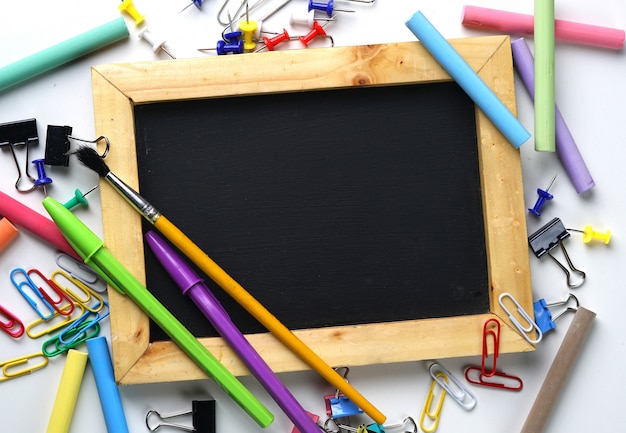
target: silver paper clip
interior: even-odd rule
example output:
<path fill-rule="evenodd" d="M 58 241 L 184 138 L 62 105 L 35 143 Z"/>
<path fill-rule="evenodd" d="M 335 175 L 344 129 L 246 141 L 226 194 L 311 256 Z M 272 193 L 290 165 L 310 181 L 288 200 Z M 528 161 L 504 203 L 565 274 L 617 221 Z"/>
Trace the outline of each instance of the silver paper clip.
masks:
<path fill-rule="evenodd" d="M 510 293 L 504 292 L 499 296 L 498 300 L 500 305 L 507 314 L 513 324 L 524 338 L 531 344 L 536 344 L 540 342 L 543 336 L 542 332 L 535 322 L 526 312 L 514 297 Z M 523 326 L 504 304 L 504 298 L 508 298 L 515 304 L 518 313 L 526 322 L 528 326 Z M 534 329 L 536 332 L 536 338 L 532 339 L 529 335 Z"/>
<path fill-rule="evenodd" d="M 453 375 L 449 371 L 436 361 L 431 360 L 426 362 L 426 365 L 432 378 L 464 409 L 468 411 L 473 409 L 477 402 L 476 396 Z M 441 377 L 440 373 L 443 373 L 450 380 L 445 382 Z M 451 385 L 449 381 L 456 387 L 454 389 Z"/>

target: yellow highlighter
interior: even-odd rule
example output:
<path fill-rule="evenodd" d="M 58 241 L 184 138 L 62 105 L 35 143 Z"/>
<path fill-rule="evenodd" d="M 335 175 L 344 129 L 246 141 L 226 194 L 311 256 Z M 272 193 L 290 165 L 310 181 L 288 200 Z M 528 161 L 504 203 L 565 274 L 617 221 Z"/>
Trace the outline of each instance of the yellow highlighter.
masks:
<path fill-rule="evenodd" d="M 67 433 L 69 429 L 81 384 L 88 357 L 87 353 L 72 349 L 71 348 L 68 352 L 59 387 L 57 393 L 46 433 Z"/>

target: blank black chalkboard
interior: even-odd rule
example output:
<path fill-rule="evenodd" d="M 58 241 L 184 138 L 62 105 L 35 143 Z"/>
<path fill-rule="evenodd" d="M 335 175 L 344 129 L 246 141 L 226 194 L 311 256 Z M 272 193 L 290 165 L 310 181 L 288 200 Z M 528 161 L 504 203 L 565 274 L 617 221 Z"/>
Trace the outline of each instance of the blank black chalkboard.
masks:
<path fill-rule="evenodd" d="M 454 82 L 351 88 L 152 103 L 133 107 L 140 192 L 291 330 L 297 329 L 489 313 L 488 277 L 474 104 Z M 145 254 L 147 286 L 197 337 L 218 336 L 206 320 L 172 282 L 148 249 Z M 267 331 L 207 277 L 207 282 L 245 334 Z M 152 342 L 169 339 L 156 325 L 149 330 Z"/>

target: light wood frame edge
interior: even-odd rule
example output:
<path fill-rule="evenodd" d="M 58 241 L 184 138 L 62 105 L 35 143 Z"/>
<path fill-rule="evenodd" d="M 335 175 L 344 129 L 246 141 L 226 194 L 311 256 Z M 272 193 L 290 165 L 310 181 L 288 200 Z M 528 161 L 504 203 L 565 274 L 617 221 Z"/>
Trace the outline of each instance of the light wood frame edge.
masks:
<path fill-rule="evenodd" d="M 114 172 L 134 187 L 138 186 L 133 110 L 134 105 L 154 102 L 312 89 L 422 82 L 451 81 L 450 77 L 417 41 L 393 44 L 286 51 L 249 55 L 97 66 L 92 69 L 96 133 L 110 138 L 112 148 L 106 162 Z M 490 285 L 490 313 L 469 316 L 294 331 L 297 335 L 330 365 L 337 366 L 400 362 L 412 360 L 477 355 L 481 353 L 482 325 L 488 318 L 497 317 L 504 323 L 501 336 L 501 352 L 529 351 L 535 349 L 515 331 L 496 300 L 502 292 L 512 293 L 526 311 L 533 311 L 520 156 L 478 108 L 477 126 Z M 207 378 L 171 341 L 149 343 L 149 319 L 127 298 L 109 289 L 113 359 L 116 379 L 121 384 L 130 384 Z M 104 237 L 107 247 L 141 281 L 145 282 L 141 217 L 104 181 L 101 186 Z M 510 109 L 515 114 L 515 96 L 510 45 L 508 35 L 450 40 L 452 45 Z M 266 361 L 277 372 L 302 370 L 308 367 L 269 333 L 246 336 Z M 236 376 L 250 373 L 221 338 L 202 338 L 202 343 Z"/>

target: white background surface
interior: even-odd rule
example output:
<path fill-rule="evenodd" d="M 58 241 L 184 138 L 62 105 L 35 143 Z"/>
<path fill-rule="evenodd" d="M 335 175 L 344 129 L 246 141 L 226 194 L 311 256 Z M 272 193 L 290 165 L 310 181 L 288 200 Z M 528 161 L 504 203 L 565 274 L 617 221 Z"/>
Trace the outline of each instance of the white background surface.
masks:
<path fill-rule="evenodd" d="M 597 184 L 589 194 L 577 195 L 555 155 L 534 152 L 532 140 L 521 147 L 527 208 L 535 204 L 537 187 L 545 188 L 555 174 L 559 175 L 551 191 L 556 198 L 545 206 L 541 219 L 528 216 L 529 234 L 557 215 L 568 228 L 582 229 L 586 223 L 601 231 L 610 229 L 614 235 L 610 245 L 584 244 L 576 232 L 565 243 L 575 265 L 588 273 L 586 283 L 574 291 L 582 305 L 598 314 L 594 327 L 545 431 L 618 431 L 623 412 L 626 354 L 623 319 L 626 303 L 624 287 L 624 183 L 626 102 L 626 56 L 621 52 L 557 43 L 556 56 L 556 100 Z M 90 139 L 95 137 L 89 67 L 96 64 L 165 59 L 165 55 L 154 55 L 147 44 L 137 39 L 137 29 L 127 16 L 130 39 L 0 93 L 0 123 L 35 117 L 38 121 L 40 145 L 32 150 L 32 157 L 43 157 L 46 125 L 72 125 L 74 136 Z M 468 413 L 447 398 L 438 431 L 442 433 L 462 431 L 488 433 L 520 430 L 573 315 L 569 314 L 558 320 L 556 330 L 546 335 L 535 353 L 502 355 L 497 366 L 524 379 L 524 389 L 518 393 L 473 386 L 479 402 L 474 410 Z M 32 0 L 21 2 L 2 2 L 0 9 L 0 67 L 118 17 L 118 1 Z M 463 1 L 378 0 L 372 5 L 336 1 L 336 8 L 355 9 L 355 14 L 338 14 L 336 22 L 325 28 L 339 46 L 416 40 L 403 23 L 419 9 L 448 38 L 493 34 L 465 28 L 460 23 Z M 147 432 L 144 419 L 148 409 L 170 412 L 191 407 L 191 399 L 216 398 L 218 433 L 262 431 L 209 379 L 203 381 L 121 387 L 121 393 L 131 433 Z M 422 362 L 351 368 L 350 382 L 388 416 L 391 425 L 410 415 L 418 421 L 431 380 Z M 135 0 L 137 9 L 144 14 L 153 32 L 167 38 L 170 51 L 177 57 L 206 56 L 195 48 L 214 46 L 222 30 L 215 17 L 221 4 L 214 0 L 206 1 L 202 11 L 192 7 L 179 14 L 187 0 Z M 65 359 L 57 356 L 45 368 L 28 376 L 0 383 L 0 431 L 14 433 L 36 433 L 46 430 Z M 15 267 L 35 267 L 48 274 L 56 269 L 53 250 L 23 230 L 14 243 L 0 254 L 0 302 L 28 322 L 36 317 L 11 284 L 8 273 Z M 626 3 L 620 0 L 556 0 L 556 18 L 626 29 Z M 85 373 L 70 432 L 106 432 L 91 367 Z M 335 391 L 314 372 L 304 372 L 279 375 L 306 409 L 325 418 L 323 396 Z M 568 294 L 563 273 L 551 262 L 537 260 L 530 250 L 534 299 L 544 298 L 549 302 L 563 300 Z M 75 188 L 85 191 L 98 183 L 95 175 L 72 160 L 69 169 L 48 167 L 48 175 L 55 180 L 48 193 L 63 203 L 71 197 Z M 41 212 L 42 193 L 18 194 L 13 189 L 16 173 L 8 151 L 0 153 L 0 189 Z M 23 337 L 16 341 L 1 333 L 0 338 L 0 361 L 40 350 L 41 341 Z M 271 433 L 290 433 L 292 425 L 254 379 L 246 377 L 241 380 L 276 414 L 276 421 L 264 431 Z M 470 4 L 532 14 L 533 0 L 477 0 Z M 98 191 L 89 195 L 90 208 L 77 210 L 77 215 L 97 232 L 102 233 Z M 307 10 L 306 0 L 294 0 L 281 12 L 266 22 L 267 28 L 280 31 L 287 26 L 290 12 Z M 516 76 L 519 119 L 532 132 L 533 112 L 529 98 Z M 464 365 L 481 363 L 479 358 L 439 360 L 460 379 Z M 103 333 L 109 335 L 108 322 Z M 321 138 L 330 131 L 320 131 Z"/>

